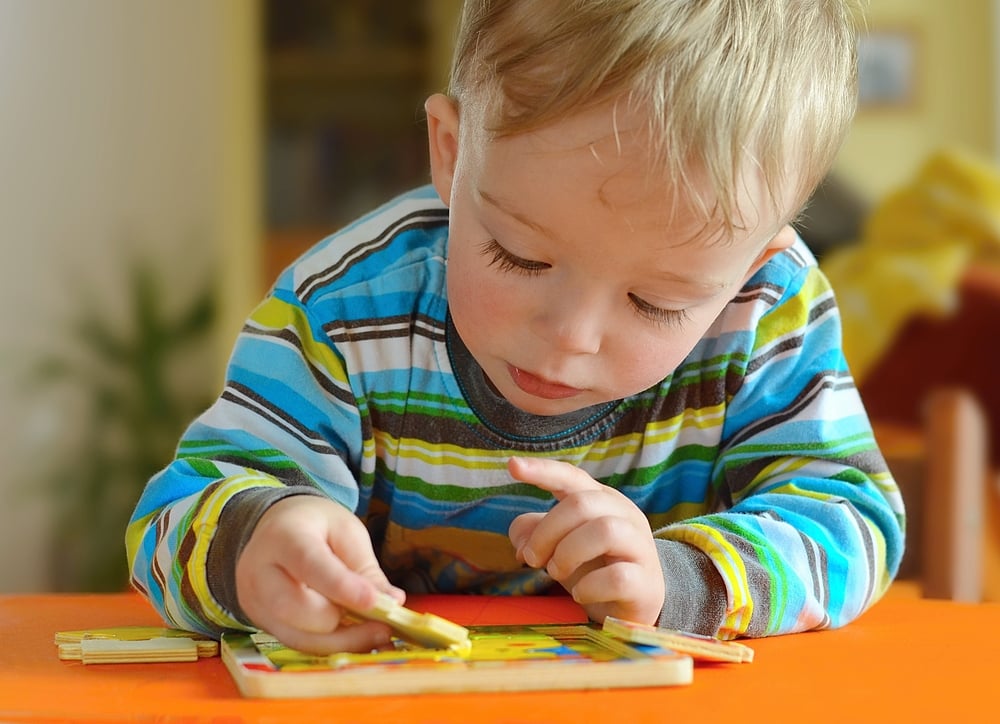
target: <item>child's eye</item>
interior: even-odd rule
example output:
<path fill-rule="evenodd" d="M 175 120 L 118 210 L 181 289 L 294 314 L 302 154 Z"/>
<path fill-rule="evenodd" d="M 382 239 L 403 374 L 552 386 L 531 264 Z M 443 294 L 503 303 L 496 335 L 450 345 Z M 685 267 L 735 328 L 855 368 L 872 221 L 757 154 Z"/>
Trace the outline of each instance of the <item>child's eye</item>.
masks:
<path fill-rule="evenodd" d="M 499 244 L 494 238 L 481 245 L 482 253 L 490 257 L 489 266 L 494 266 L 504 272 L 513 272 L 533 276 L 551 267 L 546 263 L 525 259 L 511 253 Z"/>
<path fill-rule="evenodd" d="M 664 309 L 650 304 L 634 294 L 629 293 L 629 300 L 633 308 L 638 315 L 648 320 L 660 325 L 669 325 L 680 326 L 688 321 L 688 311 L 683 309 L 679 310 Z"/>

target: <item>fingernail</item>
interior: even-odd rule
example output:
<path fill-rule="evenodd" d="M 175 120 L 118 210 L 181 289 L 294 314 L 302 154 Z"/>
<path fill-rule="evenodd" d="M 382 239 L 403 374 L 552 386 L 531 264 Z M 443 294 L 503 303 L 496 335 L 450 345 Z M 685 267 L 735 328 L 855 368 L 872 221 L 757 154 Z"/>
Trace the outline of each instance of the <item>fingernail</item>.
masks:
<path fill-rule="evenodd" d="M 521 549 L 521 556 L 526 564 L 532 567 L 537 567 L 537 559 L 536 555 L 530 547 L 526 546 Z"/>

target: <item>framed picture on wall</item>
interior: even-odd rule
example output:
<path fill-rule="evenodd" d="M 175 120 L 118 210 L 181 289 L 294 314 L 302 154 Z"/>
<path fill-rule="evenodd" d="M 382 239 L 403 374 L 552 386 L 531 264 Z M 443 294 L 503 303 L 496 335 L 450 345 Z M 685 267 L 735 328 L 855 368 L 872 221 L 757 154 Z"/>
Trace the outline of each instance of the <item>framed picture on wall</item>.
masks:
<path fill-rule="evenodd" d="M 904 30 L 874 30 L 860 36 L 858 46 L 859 108 L 903 108 L 912 106 L 916 102 L 917 88 L 917 45 L 914 33 Z"/>

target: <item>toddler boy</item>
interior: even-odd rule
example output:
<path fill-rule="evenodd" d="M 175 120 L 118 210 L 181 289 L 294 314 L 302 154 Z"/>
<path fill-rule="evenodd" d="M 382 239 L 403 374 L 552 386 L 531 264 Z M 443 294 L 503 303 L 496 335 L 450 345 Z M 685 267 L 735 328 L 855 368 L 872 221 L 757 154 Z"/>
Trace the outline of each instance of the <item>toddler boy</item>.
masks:
<path fill-rule="evenodd" d="M 903 508 L 842 355 L 835 297 L 789 224 L 830 165 L 852 117 L 855 92 L 855 30 L 848 2 L 831 0 L 469 0 L 464 8 L 449 94 L 426 101 L 432 186 L 401 196 L 321 242 L 284 273 L 241 331 L 220 399 L 187 430 L 173 463 L 149 482 L 126 535 L 133 582 L 173 625 L 208 632 L 260 626 L 291 646 L 317 652 L 371 648 L 389 637 L 383 624 L 340 625 L 345 608 L 366 609 L 379 591 L 533 594 L 566 589 L 595 621 L 609 615 L 727 638 L 768 635 L 845 625 L 878 599 L 894 576 L 902 551 Z"/>

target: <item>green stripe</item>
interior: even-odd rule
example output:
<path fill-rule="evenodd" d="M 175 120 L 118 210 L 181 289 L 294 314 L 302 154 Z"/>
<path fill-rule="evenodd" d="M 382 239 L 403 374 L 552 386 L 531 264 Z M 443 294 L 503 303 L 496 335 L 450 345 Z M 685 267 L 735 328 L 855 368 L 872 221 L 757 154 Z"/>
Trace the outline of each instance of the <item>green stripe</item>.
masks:
<path fill-rule="evenodd" d="M 215 479 L 224 477 L 222 473 L 212 461 L 197 457 L 189 457 L 184 460 L 195 472 L 199 476 L 204 478 Z"/>
<path fill-rule="evenodd" d="M 387 469 L 381 459 L 377 464 L 378 471 L 392 487 L 402 491 L 414 492 L 426 499 L 440 502 L 459 503 L 472 502 L 486 498 L 498 496 L 526 497 L 541 500 L 551 500 L 552 494 L 529 484 L 512 482 L 503 485 L 479 488 L 471 488 L 453 485 L 429 485 L 420 478 L 413 476 L 403 476 Z"/>
<path fill-rule="evenodd" d="M 449 397 L 430 395 L 410 395 L 403 393 L 373 393 L 368 396 L 368 406 L 383 412 L 401 415 L 408 414 L 422 414 L 435 419 L 446 419 L 475 424 L 477 420 L 474 414 L 468 411 L 464 401 L 457 401 Z"/>
<path fill-rule="evenodd" d="M 601 478 L 601 482 L 611 487 L 618 489 L 625 487 L 643 487 L 654 483 L 670 468 L 685 462 L 694 461 L 713 463 L 716 456 L 716 448 L 699 445 L 686 445 L 673 451 L 664 463 L 658 462 L 654 465 L 630 470 Z"/>

